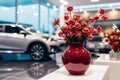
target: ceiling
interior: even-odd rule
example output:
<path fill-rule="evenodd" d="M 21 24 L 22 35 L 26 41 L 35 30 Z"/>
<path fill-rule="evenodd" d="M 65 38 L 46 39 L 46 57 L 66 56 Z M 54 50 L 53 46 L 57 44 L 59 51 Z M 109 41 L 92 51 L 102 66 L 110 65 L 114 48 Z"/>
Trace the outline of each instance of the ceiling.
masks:
<path fill-rule="evenodd" d="M 0 6 L 11 7 L 15 6 L 16 1 L 18 1 L 18 4 L 23 5 L 36 4 L 40 1 L 40 3 L 46 3 L 48 1 L 46 0 L 0 0 Z"/>
<path fill-rule="evenodd" d="M 90 2 L 90 0 L 65 0 L 70 4 L 68 5 L 79 6 L 87 5 L 98 4 L 107 3 L 120 2 L 120 0 L 101 0 L 98 2 Z M 54 4 L 60 5 L 59 4 L 61 3 L 57 0 L 48 0 L 48 1 L 53 3 Z"/>
<path fill-rule="evenodd" d="M 88 5 L 97 4 L 107 3 L 120 2 L 120 0 L 101 0 L 98 2 L 93 2 L 95 3 L 91 2 L 89 1 L 91 0 L 65 0 L 68 1 L 69 5 L 78 6 Z M 18 1 L 18 4 L 23 5 L 35 4 L 39 2 L 40 1 L 40 3 L 41 3 L 44 4 L 42 3 L 50 2 L 57 5 L 61 5 L 60 4 L 59 0 L 18 0 L 16 1 Z M 15 2 L 16 0 L 4 0 L 0 0 L 0 6 L 12 7 L 15 6 Z"/>

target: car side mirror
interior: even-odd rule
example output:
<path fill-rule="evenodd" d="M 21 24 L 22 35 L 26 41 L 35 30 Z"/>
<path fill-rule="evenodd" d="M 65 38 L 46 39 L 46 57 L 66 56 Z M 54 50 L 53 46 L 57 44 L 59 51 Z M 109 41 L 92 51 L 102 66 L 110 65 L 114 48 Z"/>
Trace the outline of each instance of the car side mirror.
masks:
<path fill-rule="evenodd" d="M 27 32 L 22 30 L 21 29 L 20 34 L 23 34 L 25 38 L 27 34 Z"/>

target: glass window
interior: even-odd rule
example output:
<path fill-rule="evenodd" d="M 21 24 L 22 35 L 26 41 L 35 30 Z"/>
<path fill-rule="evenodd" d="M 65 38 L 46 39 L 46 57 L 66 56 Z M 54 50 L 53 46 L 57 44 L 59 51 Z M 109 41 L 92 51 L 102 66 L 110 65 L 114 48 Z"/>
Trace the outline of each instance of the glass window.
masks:
<path fill-rule="evenodd" d="M 33 29 L 38 29 L 38 1 L 34 0 L 24 0 L 24 4 L 21 0 L 18 0 L 18 7 L 17 8 L 18 12 L 17 10 L 18 19 L 18 23 L 29 25 L 33 26 L 35 28 Z"/>
<path fill-rule="evenodd" d="M 0 23 L 15 23 L 15 0 L 0 0 Z"/>

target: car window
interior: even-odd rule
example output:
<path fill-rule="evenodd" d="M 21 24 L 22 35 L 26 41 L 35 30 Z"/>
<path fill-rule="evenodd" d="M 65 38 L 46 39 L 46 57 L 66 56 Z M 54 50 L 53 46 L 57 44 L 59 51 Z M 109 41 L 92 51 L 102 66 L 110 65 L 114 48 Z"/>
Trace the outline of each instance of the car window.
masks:
<path fill-rule="evenodd" d="M 13 33 L 13 28 L 10 26 L 5 26 L 5 32 L 8 33 Z"/>
<path fill-rule="evenodd" d="M 14 33 L 16 33 L 20 34 L 20 32 L 22 29 L 18 27 L 14 27 Z"/>
<path fill-rule="evenodd" d="M 0 32 L 4 32 L 2 30 L 3 26 L 0 25 Z"/>
<path fill-rule="evenodd" d="M 5 32 L 8 33 L 16 33 L 20 34 L 20 32 L 22 29 L 16 26 L 16 27 L 9 26 L 5 26 Z"/>

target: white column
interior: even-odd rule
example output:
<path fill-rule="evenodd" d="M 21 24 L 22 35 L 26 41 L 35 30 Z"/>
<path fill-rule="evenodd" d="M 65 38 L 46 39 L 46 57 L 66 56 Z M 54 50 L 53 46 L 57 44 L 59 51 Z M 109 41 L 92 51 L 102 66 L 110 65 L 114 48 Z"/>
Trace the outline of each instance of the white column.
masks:
<path fill-rule="evenodd" d="M 60 25 L 63 26 L 64 24 L 64 6 L 65 8 L 64 4 L 61 4 L 60 7 L 59 13 Z M 60 30 L 60 27 L 58 27 L 56 32 L 56 36 Z"/>
<path fill-rule="evenodd" d="M 62 3 L 60 6 L 60 25 L 64 25 L 64 5 Z"/>

